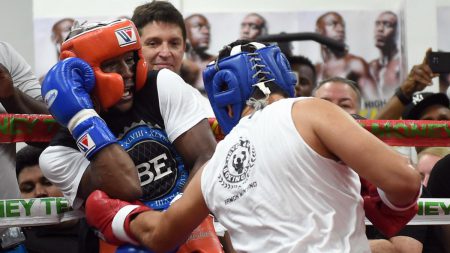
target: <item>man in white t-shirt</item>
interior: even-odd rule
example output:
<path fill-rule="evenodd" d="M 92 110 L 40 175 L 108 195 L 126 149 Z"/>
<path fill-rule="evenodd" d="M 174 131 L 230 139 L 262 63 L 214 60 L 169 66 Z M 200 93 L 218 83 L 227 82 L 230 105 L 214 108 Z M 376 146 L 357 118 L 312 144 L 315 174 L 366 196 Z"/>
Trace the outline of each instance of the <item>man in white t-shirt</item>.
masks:
<path fill-rule="evenodd" d="M 363 202 L 358 174 L 366 178 L 379 188 L 364 196 L 364 204 L 370 207 L 369 212 L 376 223 L 391 233 L 403 227 L 417 212 L 417 200 L 420 188 L 420 174 L 411 168 L 410 162 L 361 127 L 344 111 L 330 102 L 313 98 L 285 98 L 294 96 L 295 77 L 279 47 L 238 41 L 227 46 L 220 52 L 218 61 L 208 66 L 204 72 L 205 87 L 220 125 L 227 136 L 218 144 L 214 155 L 195 176 L 181 197 L 164 213 L 154 212 L 139 204 L 109 198 L 107 194 L 97 191 L 90 195 L 86 204 L 87 221 L 102 232 L 106 239 L 119 244 L 126 242 L 139 243 L 157 252 L 166 252 L 173 249 L 173 245 L 182 243 L 196 226 L 211 212 L 215 215 L 228 230 L 235 250 L 241 252 L 371 252 L 365 235 Z M 97 211 L 103 205 L 109 205 L 109 210 Z"/>
<path fill-rule="evenodd" d="M 32 72 L 31 67 L 25 60 L 11 45 L 4 41 L 0 41 L 0 113 L 21 114 L 47 114 L 48 112 L 40 94 L 40 85 L 38 80 Z M 0 143 L 0 162 L 1 166 L 0 173 L 0 199 L 15 199 L 20 198 L 20 193 L 15 173 L 15 165 L 16 143 Z M 0 244 L 0 252 L 2 247 L 13 247 L 13 244 L 9 245 L 8 241 L 15 242 L 12 238 L 8 239 L 8 234 L 4 229 L 0 229 L 0 238 L 3 238 L 3 243 Z M 9 235 L 20 235 L 18 232 L 12 231 Z M 8 131 L 1 134 L 13 134 Z M 14 230 L 16 228 L 11 228 L 10 231 Z M 25 239 L 23 237 L 17 241 Z"/>

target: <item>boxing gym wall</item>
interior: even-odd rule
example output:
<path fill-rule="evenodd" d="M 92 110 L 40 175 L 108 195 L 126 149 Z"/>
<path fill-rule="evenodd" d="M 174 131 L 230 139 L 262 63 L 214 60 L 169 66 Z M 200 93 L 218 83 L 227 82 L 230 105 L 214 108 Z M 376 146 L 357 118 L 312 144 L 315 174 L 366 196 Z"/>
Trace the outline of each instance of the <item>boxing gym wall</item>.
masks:
<path fill-rule="evenodd" d="M 327 11 L 335 11 L 342 15 L 346 25 L 346 43 L 349 47 L 351 53 L 361 57 L 368 62 L 378 57 L 378 51 L 374 46 L 373 30 L 375 17 L 382 11 L 389 10 L 397 14 L 399 18 L 399 42 L 401 63 L 400 80 L 412 66 L 421 61 L 426 48 L 430 47 L 434 49 L 450 50 L 450 46 L 446 49 L 443 45 L 447 45 L 446 40 L 450 40 L 450 36 L 443 32 L 438 33 L 439 27 L 448 27 L 449 22 L 445 10 L 450 10 L 450 0 L 433 0 L 429 1 L 411 0 L 382 0 L 372 1 L 348 0 L 338 1 L 316 0 L 286 0 L 244 1 L 172 0 L 171 2 L 184 14 L 201 13 L 207 17 L 211 26 L 211 42 L 208 52 L 214 55 L 225 44 L 237 38 L 241 20 L 248 12 L 255 12 L 264 16 L 268 22 L 269 34 L 284 32 L 314 32 L 316 18 Z M 18 50 L 33 67 L 37 76 L 43 76 L 46 72 L 57 60 L 55 46 L 50 39 L 52 25 L 57 21 L 66 17 L 71 17 L 81 21 L 95 21 L 125 16 L 130 17 L 135 6 L 146 1 L 140 0 L 120 1 L 94 0 L 82 0 L 76 2 L 65 0 L 41 0 L 37 1 L 27 0 L 16 1 L 10 0 L 0 0 L 1 5 L 8 8 L 0 8 L 4 15 L 0 17 L 4 19 L 9 18 L 22 22 L 20 31 L 9 32 L 6 40 L 14 46 L 18 45 Z M 315 64 L 321 62 L 320 49 L 318 43 L 306 42 L 296 42 L 292 44 L 294 54 L 301 54 L 310 58 Z M 376 98 L 369 98 L 363 107 L 368 108 L 361 114 L 372 119 L 377 108 L 380 108 L 392 94 L 392 89 Z M 13 10 L 29 13 L 30 5 L 32 12 L 32 32 L 27 32 L 29 16 L 17 18 L 8 10 L 10 5 Z M 5 25 L 1 29 L 10 29 L 17 26 Z M 437 91 L 437 84 L 429 88 L 429 90 Z M 11 24 L 11 20 L 6 21 L 2 24 Z M 31 49 L 30 43 L 34 44 Z"/>

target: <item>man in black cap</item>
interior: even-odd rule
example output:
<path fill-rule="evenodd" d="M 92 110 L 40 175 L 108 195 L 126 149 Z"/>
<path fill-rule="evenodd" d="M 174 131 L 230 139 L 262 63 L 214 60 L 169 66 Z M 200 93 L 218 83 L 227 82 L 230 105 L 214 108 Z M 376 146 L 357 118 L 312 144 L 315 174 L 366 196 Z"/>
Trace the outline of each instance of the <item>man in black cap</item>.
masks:
<path fill-rule="evenodd" d="M 406 107 L 402 114 L 402 119 L 417 120 L 450 120 L 450 109 L 449 107 L 450 103 L 449 99 L 446 94 L 442 93 L 422 92 L 417 92 L 412 96 L 412 100 Z M 426 147 L 416 147 L 417 154 Z"/>
<path fill-rule="evenodd" d="M 403 119 L 420 120 L 449 120 L 450 118 L 449 99 L 446 94 L 442 93 L 422 92 L 418 92 L 413 95 L 411 104 L 410 102 L 403 112 L 402 117 Z"/>

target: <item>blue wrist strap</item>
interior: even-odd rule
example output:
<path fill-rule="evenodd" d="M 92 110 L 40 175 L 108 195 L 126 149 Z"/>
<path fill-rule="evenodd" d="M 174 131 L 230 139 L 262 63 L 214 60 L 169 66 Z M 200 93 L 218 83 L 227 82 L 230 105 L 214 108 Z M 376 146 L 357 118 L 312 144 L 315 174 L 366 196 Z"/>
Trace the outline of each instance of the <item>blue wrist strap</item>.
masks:
<path fill-rule="evenodd" d="M 117 142 L 116 138 L 110 130 L 104 121 L 104 120 L 99 117 L 90 117 L 77 125 L 72 131 L 72 135 L 76 140 L 77 145 L 80 151 L 90 160 L 91 157 L 105 147 L 109 145 Z"/>

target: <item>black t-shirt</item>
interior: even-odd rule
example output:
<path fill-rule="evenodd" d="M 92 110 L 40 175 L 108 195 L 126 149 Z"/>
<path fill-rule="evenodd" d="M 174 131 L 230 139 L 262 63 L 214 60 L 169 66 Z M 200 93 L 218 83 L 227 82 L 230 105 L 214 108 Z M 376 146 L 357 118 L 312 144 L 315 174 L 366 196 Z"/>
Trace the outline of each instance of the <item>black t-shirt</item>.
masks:
<path fill-rule="evenodd" d="M 158 72 L 152 71 L 149 72 L 146 85 L 140 91 L 135 93 L 134 102 L 130 111 L 123 113 L 111 110 L 100 115 L 105 121 L 112 132 L 118 139 L 119 144 L 127 151 L 135 164 L 139 175 L 143 192 L 141 199 L 148 206 L 156 210 L 166 209 L 173 198 L 180 193 L 187 181 L 189 173 L 185 167 L 181 157 L 177 152 L 169 139 L 165 129 L 164 121 L 159 106 L 158 90 L 156 80 Z M 67 129 L 62 129 L 55 137 L 50 144 L 52 146 L 64 146 L 71 147 L 78 150 L 74 139 Z"/>
<path fill-rule="evenodd" d="M 431 195 L 435 198 L 450 198 L 450 155 L 448 155 L 438 161 L 435 165 L 431 171 L 427 187 Z"/>
<path fill-rule="evenodd" d="M 430 193 L 433 198 L 450 198 L 450 155 L 448 155 L 438 161 L 435 165 L 431 171 L 427 187 Z M 427 234 L 427 240 L 425 241 L 423 253 L 427 253 L 444 252 L 444 248 L 441 240 L 448 240 L 448 238 L 442 238 L 441 226 L 437 225 L 432 226 L 430 225 L 431 228 Z"/>
<path fill-rule="evenodd" d="M 99 242 L 93 231 L 89 227 L 84 219 L 80 219 L 80 221 L 71 227 L 60 229 L 51 226 L 31 227 L 23 229 L 26 239 L 24 243 L 28 253 L 62 253 L 60 252 L 69 253 L 98 253 L 99 249 Z"/>

